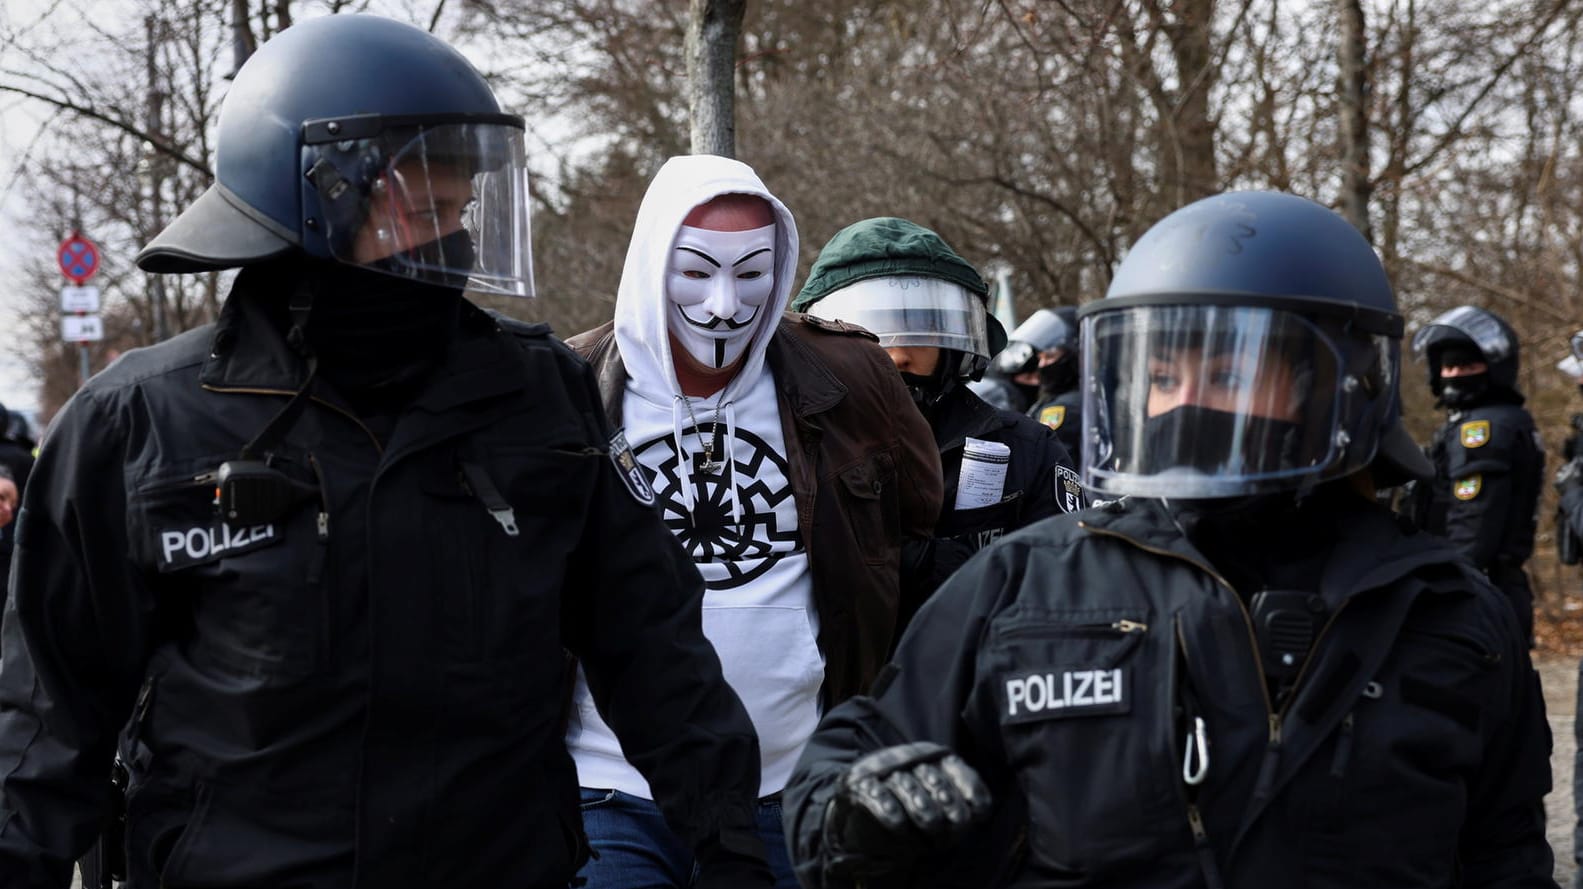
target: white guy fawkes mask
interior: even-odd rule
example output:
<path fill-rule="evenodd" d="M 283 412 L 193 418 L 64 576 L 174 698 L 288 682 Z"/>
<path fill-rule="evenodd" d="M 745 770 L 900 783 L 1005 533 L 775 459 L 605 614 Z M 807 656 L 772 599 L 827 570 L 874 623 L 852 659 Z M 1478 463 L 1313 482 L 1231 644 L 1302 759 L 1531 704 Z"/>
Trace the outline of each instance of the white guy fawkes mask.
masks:
<path fill-rule="evenodd" d="M 709 368 L 725 368 L 737 362 L 753 338 L 761 310 L 774 292 L 776 224 L 743 231 L 718 231 L 683 225 L 679 229 L 666 264 L 665 293 L 673 308 L 669 320 L 669 331 L 694 359 Z"/>

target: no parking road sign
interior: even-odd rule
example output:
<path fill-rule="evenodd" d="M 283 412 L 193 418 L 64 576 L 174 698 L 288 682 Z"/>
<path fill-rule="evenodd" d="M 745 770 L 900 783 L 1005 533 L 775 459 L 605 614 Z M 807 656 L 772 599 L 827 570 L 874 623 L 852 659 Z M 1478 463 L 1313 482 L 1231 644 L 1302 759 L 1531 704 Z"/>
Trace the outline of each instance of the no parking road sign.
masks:
<path fill-rule="evenodd" d="M 57 252 L 58 264 L 65 277 L 77 285 L 83 284 L 98 271 L 100 259 L 96 245 L 92 241 L 74 232 L 61 242 Z"/>

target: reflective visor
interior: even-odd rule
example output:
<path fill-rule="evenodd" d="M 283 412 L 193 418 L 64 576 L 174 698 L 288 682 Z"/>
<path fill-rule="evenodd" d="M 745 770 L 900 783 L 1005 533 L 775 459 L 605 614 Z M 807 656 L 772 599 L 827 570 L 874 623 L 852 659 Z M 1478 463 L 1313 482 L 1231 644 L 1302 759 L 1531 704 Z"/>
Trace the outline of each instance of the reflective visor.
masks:
<path fill-rule="evenodd" d="M 960 285 L 934 278 L 911 276 L 894 276 L 862 280 L 833 292 L 809 307 L 808 313 L 816 317 L 842 321 L 860 326 L 876 334 L 884 347 L 935 347 L 954 350 L 989 358 L 985 308 L 981 299 Z"/>
<path fill-rule="evenodd" d="M 507 122 L 400 125 L 370 137 L 304 146 L 305 166 L 318 194 L 328 252 L 337 260 L 402 277 L 500 295 L 533 296 L 528 180 L 522 129 Z"/>
<path fill-rule="evenodd" d="M 1450 310 L 1437 317 L 1413 336 L 1412 347 L 1415 354 L 1422 356 L 1427 348 L 1442 338 L 1447 331 L 1453 331 L 1471 340 L 1483 355 L 1485 361 L 1492 364 L 1503 360 L 1512 353 L 1513 343 L 1499 321 L 1487 311 L 1473 306 L 1462 306 Z"/>
<path fill-rule="evenodd" d="M 1316 473 L 1341 456 L 1337 433 L 1341 356 L 1333 338 L 1304 316 L 1269 308 L 1198 305 L 1131 306 L 1092 314 L 1084 323 L 1082 348 L 1085 386 L 1083 459 L 1086 483 L 1099 495 L 1194 498 L 1228 497 L 1293 486 L 1298 478 Z"/>

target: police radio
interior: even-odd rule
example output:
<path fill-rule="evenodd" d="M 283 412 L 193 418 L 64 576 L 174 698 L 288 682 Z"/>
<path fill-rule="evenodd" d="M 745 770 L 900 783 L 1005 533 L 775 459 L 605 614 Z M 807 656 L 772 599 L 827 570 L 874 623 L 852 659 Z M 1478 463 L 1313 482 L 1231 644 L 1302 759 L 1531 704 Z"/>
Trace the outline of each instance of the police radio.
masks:
<path fill-rule="evenodd" d="M 1274 691 L 1282 694 L 1294 684 L 1323 624 L 1327 610 L 1321 597 L 1313 593 L 1295 590 L 1263 590 L 1252 595 L 1250 604 L 1260 656 L 1266 677 L 1270 680 Z"/>
<path fill-rule="evenodd" d="M 222 518 L 228 523 L 238 526 L 251 526 L 265 524 L 275 521 L 305 499 L 317 498 L 319 490 L 312 485 L 296 481 L 264 460 L 236 459 L 221 464 L 216 473 L 217 503 Z"/>

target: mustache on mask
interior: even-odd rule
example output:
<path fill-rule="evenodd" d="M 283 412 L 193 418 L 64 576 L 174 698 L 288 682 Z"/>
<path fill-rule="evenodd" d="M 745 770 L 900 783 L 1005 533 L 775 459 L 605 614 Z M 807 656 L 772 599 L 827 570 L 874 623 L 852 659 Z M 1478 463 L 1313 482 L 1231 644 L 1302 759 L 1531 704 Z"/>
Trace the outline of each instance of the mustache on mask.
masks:
<path fill-rule="evenodd" d="M 685 309 L 678 307 L 685 322 L 694 327 L 707 330 L 740 330 L 752 324 L 756 318 L 758 311 L 757 306 L 747 318 L 739 322 L 717 316 L 711 316 L 711 320 L 702 322 L 694 320 Z"/>

